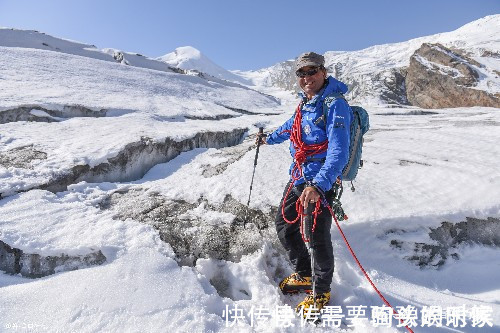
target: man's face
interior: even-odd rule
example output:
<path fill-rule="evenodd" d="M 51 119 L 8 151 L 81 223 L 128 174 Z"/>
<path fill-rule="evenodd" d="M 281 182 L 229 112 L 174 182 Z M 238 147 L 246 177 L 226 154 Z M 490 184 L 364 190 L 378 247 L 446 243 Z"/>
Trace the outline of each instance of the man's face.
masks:
<path fill-rule="evenodd" d="M 297 72 L 302 73 L 303 77 L 297 77 L 300 88 L 304 91 L 308 98 L 311 98 L 319 92 L 323 85 L 326 77 L 326 71 L 317 67 L 311 66 L 307 66 L 299 69 Z M 312 73 L 316 70 L 315 74 Z M 306 75 L 311 73 L 312 75 Z"/>

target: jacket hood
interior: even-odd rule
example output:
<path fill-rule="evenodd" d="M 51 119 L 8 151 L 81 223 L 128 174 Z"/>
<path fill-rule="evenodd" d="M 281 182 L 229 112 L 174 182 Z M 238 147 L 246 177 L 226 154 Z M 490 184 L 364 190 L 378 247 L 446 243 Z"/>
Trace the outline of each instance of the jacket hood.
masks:
<path fill-rule="evenodd" d="M 328 82 L 326 86 L 314 97 L 313 96 L 312 102 L 316 101 L 319 96 L 321 96 L 321 99 L 333 93 L 340 93 L 345 94 L 348 90 L 348 86 L 344 83 L 338 80 L 331 76 L 328 76 L 327 80 Z M 305 94 L 302 90 L 299 94 L 300 98 L 305 98 Z"/>
<path fill-rule="evenodd" d="M 328 84 L 325 88 L 323 94 L 322 92 L 322 96 L 326 96 L 332 93 L 339 93 L 346 94 L 348 90 L 348 86 L 344 83 L 338 80 L 331 76 L 329 76 L 328 79 Z"/>

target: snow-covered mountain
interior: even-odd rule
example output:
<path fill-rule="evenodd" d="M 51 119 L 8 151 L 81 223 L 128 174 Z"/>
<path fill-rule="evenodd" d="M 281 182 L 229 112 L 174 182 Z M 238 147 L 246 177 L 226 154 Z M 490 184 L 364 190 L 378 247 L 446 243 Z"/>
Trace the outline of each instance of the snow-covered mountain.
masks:
<path fill-rule="evenodd" d="M 0 45 L 7 47 L 15 47 L 46 50 L 81 56 L 89 58 L 119 63 L 124 65 L 168 72 L 174 72 L 195 75 L 204 75 L 204 79 L 230 81 L 248 84 L 249 82 L 243 78 L 235 75 L 212 62 L 199 51 L 191 47 L 180 47 L 173 52 L 156 59 L 150 58 L 141 54 L 132 52 L 127 52 L 112 48 L 107 48 L 99 49 L 94 45 L 87 44 L 70 40 L 54 37 L 38 31 L 30 30 L 22 30 L 10 28 L 0 28 Z M 197 71 L 192 74 L 188 71 Z"/>
<path fill-rule="evenodd" d="M 87 44 L 70 40 L 54 37 L 38 31 L 13 29 L 5 28 L 0 28 L 0 45 L 4 47 L 13 47 L 35 49 L 45 50 L 75 55 L 95 59 L 120 63 L 133 66 L 169 72 L 173 70 L 168 64 L 149 58 L 137 53 L 125 52 L 116 49 L 108 48 L 100 50 L 94 45 Z"/>
<path fill-rule="evenodd" d="M 359 51 L 333 51 L 325 53 L 325 62 L 329 72 L 349 85 L 348 99 L 354 103 L 368 105 L 391 104 L 410 104 L 406 90 L 406 77 L 412 55 L 425 43 L 432 44 L 438 43 L 463 54 L 474 60 L 473 70 L 477 72 L 479 79 L 474 88 L 482 90 L 498 97 L 500 92 L 500 14 L 488 16 L 465 25 L 455 31 L 417 38 L 405 42 L 373 46 Z M 276 86 L 289 90 L 297 90 L 293 67 L 293 61 L 289 60 L 264 69 L 252 72 L 238 72 L 243 76 L 254 81 L 257 85 Z"/>
<path fill-rule="evenodd" d="M 292 309 L 304 295 L 283 296 L 276 285 L 293 270 L 276 236 L 273 224 L 291 161 L 287 144 L 260 146 L 250 205 L 246 207 L 255 158 L 254 141 L 258 126 L 270 132 L 289 118 L 296 104 L 292 94 L 272 86 L 272 80 L 294 82 L 285 75 L 290 62 L 277 65 L 274 79 L 269 70 L 249 73 L 235 72 L 254 80 L 250 88 L 207 74 L 178 69 L 161 61 L 123 52 L 121 60 L 112 49 L 98 50 L 90 45 L 55 38 L 36 32 L 0 28 L 0 332 L 23 331 L 54 332 L 282 332 L 400 332 L 395 319 L 382 325 L 375 315 L 387 311 L 355 263 L 334 226 L 331 233 L 336 262 L 330 306 L 342 319 L 314 327 L 294 316 Z M 500 269 L 498 258 L 500 243 L 500 171 L 498 167 L 500 114 L 496 108 L 474 107 L 436 110 L 368 105 L 371 128 L 364 138 L 363 157 L 365 162 L 355 182 L 356 192 L 345 190 L 341 200 L 349 219 L 340 224 L 360 261 L 386 298 L 416 324 L 415 332 L 498 332 L 500 328 Z M 429 65 L 434 72 L 455 73 L 458 81 L 473 82 L 474 77 L 461 77 L 468 67 L 442 65 L 455 56 L 448 43 L 435 40 L 417 55 L 451 69 Z M 494 35 L 488 43 L 482 32 L 477 35 L 476 47 L 486 50 L 479 58 L 496 64 Z M 494 90 L 495 82 L 482 75 L 480 83 Z M 384 50 L 371 51 L 382 56 L 381 72 L 387 67 Z M 287 328 L 278 314 L 290 316 Z M 276 94 L 282 100 L 256 91 Z M 418 42 L 409 57 L 422 46 Z M 418 75 L 414 91 L 419 94 Z M 354 317 L 352 308 L 361 309 Z M 355 56 L 351 65 L 362 59 Z"/>
<path fill-rule="evenodd" d="M 158 60 L 162 61 L 172 66 L 186 70 L 196 70 L 200 72 L 205 73 L 218 78 L 230 81 L 235 81 L 246 84 L 249 84 L 250 82 L 232 73 L 216 64 L 197 49 L 190 46 L 178 47 L 172 52 L 158 58 Z"/>

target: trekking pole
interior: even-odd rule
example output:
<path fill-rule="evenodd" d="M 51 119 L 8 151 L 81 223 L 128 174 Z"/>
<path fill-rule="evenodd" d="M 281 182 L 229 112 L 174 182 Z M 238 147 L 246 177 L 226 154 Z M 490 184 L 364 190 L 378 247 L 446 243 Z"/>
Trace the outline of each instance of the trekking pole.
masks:
<path fill-rule="evenodd" d="M 316 288 L 315 267 L 314 250 L 312 242 L 313 242 L 312 233 L 313 235 L 313 227 L 314 223 L 313 212 L 315 208 L 316 203 L 309 202 L 305 211 L 303 236 L 307 250 L 308 250 L 311 260 L 311 274 L 313 298 L 313 304 L 316 309 Z M 305 176 L 305 170 L 302 164 L 301 169 L 302 178 L 304 179 L 305 184 L 309 184 Z"/>
<path fill-rule="evenodd" d="M 247 206 L 249 206 L 250 202 L 250 200 L 253 184 L 255 172 L 257 164 L 258 157 L 260 145 L 260 137 L 263 133 L 263 127 L 259 127 L 258 137 L 259 139 L 257 144 L 255 157 L 254 162 L 253 172 L 251 181 L 249 195 L 247 203 Z"/>
<path fill-rule="evenodd" d="M 311 260 L 311 271 L 312 287 L 314 306 L 316 309 L 316 288 L 315 267 L 314 250 L 312 242 L 313 242 L 312 234 L 313 234 L 312 230 L 313 226 L 313 212 L 315 208 L 315 204 L 309 202 L 305 212 L 304 223 L 304 235 L 306 240 L 305 244 L 310 256 Z"/>

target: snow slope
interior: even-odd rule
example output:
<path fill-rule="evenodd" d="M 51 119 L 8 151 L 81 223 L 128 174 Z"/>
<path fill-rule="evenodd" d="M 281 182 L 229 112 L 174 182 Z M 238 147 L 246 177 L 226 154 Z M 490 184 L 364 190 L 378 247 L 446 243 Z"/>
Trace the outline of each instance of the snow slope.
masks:
<path fill-rule="evenodd" d="M 186 70 L 196 70 L 224 80 L 240 82 L 247 85 L 249 82 L 223 68 L 216 64 L 194 47 L 186 46 L 177 48 L 172 52 L 158 58 L 158 60 L 162 61 L 172 66 Z"/>
<path fill-rule="evenodd" d="M 6 323 L 35 323 L 46 331 L 69 330 L 86 332 L 109 331 L 159 331 L 170 327 L 180 332 L 195 331 L 229 332 L 221 312 L 236 305 L 248 313 L 253 305 L 275 310 L 276 306 L 292 305 L 300 299 L 280 296 L 276 287 L 281 271 L 290 272 L 286 259 L 268 244 L 256 253 L 246 256 L 238 263 L 200 259 L 195 267 L 179 267 L 168 244 L 162 243 L 152 228 L 131 220 L 121 221 L 112 219 L 113 211 L 102 211 L 96 206 L 110 193 L 132 187 L 158 193 L 168 199 L 184 200 L 195 203 L 201 195 L 214 205 L 228 193 L 241 202 L 246 202 L 254 151 L 249 151 L 220 174 L 206 178 L 201 172 L 209 166 L 216 166 L 226 159 L 224 150 L 204 149 L 185 153 L 168 163 L 156 166 L 141 180 L 131 183 L 76 184 L 57 194 L 36 190 L 3 199 L 0 207 L 2 239 L 16 247 L 43 253 L 91 248 L 100 248 L 109 260 L 104 266 L 57 274 L 36 281 L 1 275 L 0 312 Z M 496 166 L 498 131 L 494 131 L 500 122 L 500 115 L 493 109 L 477 108 L 460 110 L 453 115 L 446 109 L 435 115 L 406 115 L 407 110 L 395 110 L 371 109 L 373 127 L 367 138 L 365 153 L 366 163 L 356 184 L 356 192 L 345 191 L 343 202 L 350 219 L 342 225 L 357 254 L 382 291 L 395 306 L 439 306 L 443 307 L 487 305 L 492 308 L 494 328 L 482 328 L 479 332 L 495 332 L 500 325 L 498 299 L 500 295 L 498 250 L 483 245 L 463 246 L 457 249 L 461 260 L 449 260 L 440 270 L 419 268 L 402 257 L 409 254 L 390 247 L 390 239 L 430 241 L 425 231 L 443 221 L 459 222 L 469 215 L 479 218 L 500 215 L 499 196 L 500 174 Z M 336 230 L 332 230 L 336 263 L 333 287 L 335 305 L 381 306 L 381 302 L 359 272 Z M 265 210 L 278 203 L 281 190 L 287 180 L 286 169 L 290 161 L 286 144 L 262 147 L 257 168 L 251 206 Z M 260 323 L 253 328 L 247 315 L 238 331 L 294 332 L 298 329 L 281 329 L 273 324 Z M 220 296 L 210 282 L 215 278 L 224 279 L 232 291 L 233 299 Z M 207 223 L 227 223 L 227 217 L 213 218 L 215 212 L 200 205 L 198 215 L 207 216 Z M 436 328 L 418 328 L 418 332 L 445 332 Z M 390 234 L 397 229 L 406 230 L 405 234 Z M 393 330 L 370 327 L 372 332 Z M 478 132 L 487 130 L 488 134 L 477 136 Z M 37 228 L 30 226 L 36 218 Z M 470 324 L 463 332 L 471 332 Z M 250 139 L 241 149 L 245 151 Z M 354 331 L 365 332 L 362 327 Z"/>
<path fill-rule="evenodd" d="M 405 42 L 377 45 L 357 51 L 330 51 L 325 53 L 325 65 L 333 75 L 349 84 L 350 88 L 348 95 L 350 101 L 366 105 L 377 105 L 388 103 L 381 99 L 380 95 L 387 91 L 387 86 L 395 86 L 393 70 L 397 71 L 408 66 L 412 54 L 424 43 L 440 43 L 448 47 L 463 50 L 470 56 L 485 67 L 477 68 L 481 74 L 481 81 L 478 87 L 494 94 L 500 92 L 500 60 L 499 56 L 500 44 L 500 14 L 485 17 L 465 25 L 455 31 L 437 34 L 413 39 Z M 264 69 L 246 72 L 234 71 L 238 74 L 253 82 L 258 86 L 281 86 L 290 89 L 296 89 L 289 84 L 290 79 L 294 74 L 292 69 L 287 66 L 287 61 Z"/>
<path fill-rule="evenodd" d="M 116 49 L 108 48 L 101 50 L 97 49 L 95 45 L 86 44 L 79 42 L 54 37 L 41 32 L 29 30 L 23 30 L 8 28 L 0 28 L 0 45 L 8 47 L 28 48 L 46 50 L 70 54 L 107 61 L 120 63 L 133 66 L 163 71 L 171 72 L 173 70 L 166 64 L 144 56 L 137 53 L 125 52 Z"/>
<path fill-rule="evenodd" d="M 116 155 L 127 144 L 146 136 L 158 141 L 168 137 L 179 141 L 205 131 L 229 131 L 236 128 L 245 128 L 248 123 L 237 119 L 245 113 L 272 113 L 279 105 L 276 99 L 246 88 L 222 81 L 216 81 L 200 77 L 133 67 L 70 54 L 28 48 L 0 47 L 0 57 L 6 66 L 1 66 L 0 110 L 9 110 L 24 105 L 60 110 L 67 105 L 83 105 L 92 110 L 108 110 L 107 117 L 100 118 L 67 116 L 63 121 L 49 124 L 32 122 L 23 125 L 17 122 L 12 122 L 2 125 L 0 153 L 35 143 L 35 147 L 49 154 L 47 159 L 39 163 L 35 171 L 28 169 L 0 170 L 0 194 L 10 190 L 22 190 L 41 183 L 52 175 L 79 163 L 96 165 Z M 231 121 L 200 123 L 193 119 L 203 119 L 236 118 Z M 95 145 L 96 133 L 99 133 L 101 145 Z M 53 136 L 54 131 L 62 136 Z"/>
<path fill-rule="evenodd" d="M 156 59 L 150 58 L 139 53 L 127 52 L 112 48 L 107 48 L 99 49 L 94 45 L 87 44 L 75 41 L 54 37 L 38 31 L 30 30 L 24 30 L 0 27 L 0 45 L 7 47 L 25 48 L 46 50 L 113 62 L 138 67 L 167 72 L 176 72 L 180 69 L 187 70 L 194 70 L 201 72 L 218 79 L 246 84 L 250 83 L 241 77 L 233 74 L 219 66 L 213 62 L 198 50 L 190 46 L 177 48 L 174 52 L 170 53 Z"/>
<path fill-rule="evenodd" d="M 182 214 L 185 220 L 193 217 L 208 225 L 225 226 L 234 224 L 236 215 L 217 209 L 229 197 L 246 206 L 255 153 L 251 148 L 258 125 L 270 131 L 290 117 L 296 101 L 288 93 L 279 92 L 283 104 L 252 90 L 199 77 L 130 66 L 91 57 L 28 47 L 28 40 L 22 45 L 0 45 L 0 114 L 25 103 L 64 111 L 63 105 L 78 103 L 96 111 L 104 109 L 111 111 L 103 117 L 68 117 L 52 123 L 17 121 L 0 124 L 0 154 L 29 146 L 48 155 L 21 166 L 3 166 L 5 155 L 0 156 L 0 188 L 11 192 L 0 200 L 0 240 L 23 251 L 42 255 L 81 254 L 98 249 L 107 257 L 106 264 L 70 271 L 62 271 L 36 280 L 0 272 L 0 332 L 27 331 L 54 332 L 342 332 L 345 328 L 323 327 L 302 326 L 298 318 L 292 320 L 293 327 L 281 327 L 273 311 L 296 306 L 301 296 L 282 296 L 278 291 L 279 280 L 291 272 L 291 267 L 278 244 L 272 226 L 261 233 L 250 224 L 240 234 L 263 245 L 234 262 L 201 257 L 194 266 L 181 266 L 171 244 L 163 241 L 157 229 L 132 217 L 119 218 L 125 207 L 102 208 L 113 194 L 134 193 L 159 197 L 166 202 L 185 202 L 191 206 Z M 500 328 L 500 268 L 498 247 L 480 243 L 465 243 L 449 248 L 456 253 L 440 266 L 419 266 L 410 259 L 418 243 L 437 244 L 428 233 L 445 221 L 456 224 L 470 217 L 479 219 L 500 218 L 500 172 L 498 167 L 500 112 L 491 108 L 442 109 L 436 112 L 414 108 L 390 108 L 369 106 L 371 128 L 364 141 L 364 166 L 355 182 L 356 192 L 351 192 L 347 183 L 342 201 L 350 220 L 340 223 L 357 255 L 382 292 L 394 306 L 415 306 L 419 311 L 417 332 L 498 332 Z M 145 175 L 129 181 L 77 182 L 58 192 L 29 188 L 74 165 L 94 165 L 113 158 L 124 146 L 146 136 L 157 142 L 167 139 L 180 140 L 208 131 L 221 132 L 244 128 L 249 129 L 249 137 L 233 147 L 192 149 L 167 162 L 155 165 Z M 352 332 L 402 332 L 393 320 L 391 327 L 374 327 L 369 306 L 383 306 L 349 254 L 335 226 L 331 233 L 336 259 L 331 306 L 340 306 L 347 318 L 347 306 L 368 306 L 363 327 L 355 326 Z M 286 143 L 261 147 L 250 206 L 267 214 L 278 206 L 291 160 Z M 468 312 L 486 306 L 486 326 L 474 329 L 470 317 L 465 328 L 454 328 L 443 319 L 443 327 L 421 327 L 422 308 L 433 306 L 445 308 L 465 306 Z M 251 310 L 260 307 L 274 314 L 252 323 Z M 244 316 L 235 324 L 225 310 L 242 309 Z M 130 206 L 145 204 L 139 196 L 131 198 Z M 194 228 L 186 232 L 200 233 L 204 230 Z M 35 108 L 34 114 L 44 115 Z"/>

